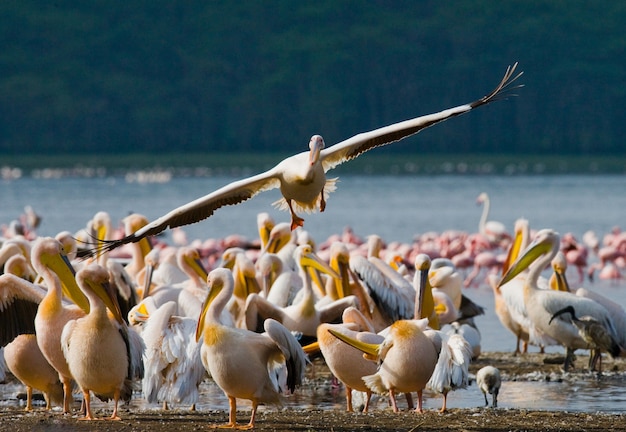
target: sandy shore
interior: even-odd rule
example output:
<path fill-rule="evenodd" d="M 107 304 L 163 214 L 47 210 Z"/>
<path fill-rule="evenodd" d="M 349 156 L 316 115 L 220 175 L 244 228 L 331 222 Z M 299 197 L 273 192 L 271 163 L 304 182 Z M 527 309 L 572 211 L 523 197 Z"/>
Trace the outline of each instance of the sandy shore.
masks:
<path fill-rule="evenodd" d="M 294 409 L 287 407 L 282 409 L 268 409 L 258 412 L 256 430 L 263 431 L 314 431 L 318 430 L 337 431 L 423 431 L 478 430 L 513 431 L 586 431 L 603 430 L 626 431 L 626 415 L 610 414 L 554 412 L 499 408 L 485 408 L 451 409 L 443 415 L 433 409 L 421 414 L 406 410 L 394 414 L 391 409 L 375 410 L 369 413 L 349 413 L 339 409 L 314 410 Z M 26 414 L 21 408 L 9 407 L 0 408 L 0 431 L 24 432 L 29 431 L 168 431 L 192 431 L 209 430 L 228 421 L 227 410 L 202 410 L 195 412 L 184 410 L 138 410 L 128 406 L 122 406 L 120 412 L 121 421 L 99 421 L 91 422 L 79 421 L 77 417 L 39 409 Z M 501 370 L 505 380 L 536 379 L 538 373 L 554 377 L 562 374 L 559 355 L 530 354 L 515 357 L 508 353 L 485 353 L 469 368 L 473 373 L 486 364 L 496 365 Z M 605 369 L 622 374 L 626 369 L 626 361 L 605 359 Z M 316 381 L 330 378 L 324 365 L 318 360 L 315 365 Z M 584 373 L 587 356 L 577 356 L 575 373 Z M 243 424 L 248 422 L 250 412 L 245 408 L 238 412 L 238 423 Z M 110 407 L 105 407 L 96 411 L 96 415 L 104 417 L 110 415 Z"/>

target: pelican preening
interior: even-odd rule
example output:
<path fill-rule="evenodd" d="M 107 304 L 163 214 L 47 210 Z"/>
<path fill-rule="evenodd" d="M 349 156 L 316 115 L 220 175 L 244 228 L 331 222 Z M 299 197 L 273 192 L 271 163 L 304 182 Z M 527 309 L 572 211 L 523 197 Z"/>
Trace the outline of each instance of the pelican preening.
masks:
<path fill-rule="evenodd" d="M 96 245 L 93 254 L 106 250 L 112 250 L 124 244 L 138 241 L 145 237 L 155 235 L 167 229 L 195 223 L 210 217 L 218 209 L 227 205 L 235 205 L 251 198 L 263 191 L 279 188 L 283 198 L 275 203 L 280 209 L 289 210 L 291 214 L 291 230 L 303 225 L 304 221 L 295 211 L 311 212 L 317 209 L 322 212 L 325 208 L 327 195 L 336 189 L 336 178 L 327 179 L 326 173 L 340 164 L 353 159 L 371 149 L 389 144 L 413 135 L 428 127 L 495 101 L 511 96 L 513 90 L 522 86 L 513 84 L 524 72 L 515 74 L 517 63 L 508 67 L 502 79 L 493 91 L 476 101 L 431 114 L 408 120 L 360 134 L 327 148 L 322 137 L 314 134 L 309 141 L 309 151 L 300 153 L 283 160 L 273 168 L 263 173 L 231 183 L 215 191 L 179 207 L 131 234 L 117 240 L 105 240 L 103 245 Z"/>

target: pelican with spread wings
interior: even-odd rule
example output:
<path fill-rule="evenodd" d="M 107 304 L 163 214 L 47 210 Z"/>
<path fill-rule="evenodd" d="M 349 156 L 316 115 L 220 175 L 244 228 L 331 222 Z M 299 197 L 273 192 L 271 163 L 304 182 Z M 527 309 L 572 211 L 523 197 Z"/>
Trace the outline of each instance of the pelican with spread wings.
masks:
<path fill-rule="evenodd" d="M 283 197 L 274 204 L 282 210 L 289 210 L 291 214 L 291 230 L 303 225 L 304 221 L 296 212 L 324 211 L 328 194 L 336 189 L 336 178 L 327 178 L 326 173 L 340 164 L 353 159 L 371 149 L 392 143 L 413 135 L 428 127 L 492 102 L 512 96 L 512 91 L 522 85 L 512 85 L 524 72 L 515 73 L 517 63 L 508 67 L 501 81 L 493 91 L 476 101 L 431 114 L 407 120 L 357 135 L 327 148 L 322 137 L 314 134 L 309 141 L 309 150 L 286 158 L 270 170 L 251 177 L 233 182 L 217 190 L 177 208 L 134 232 L 118 240 L 105 241 L 103 246 L 98 246 L 93 252 L 110 251 L 124 244 L 136 242 L 146 237 L 158 234 L 165 230 L 198 222 L 209 217 L 218 209 L 224 206 L 237 204 L 247 200 L 264 191 L 279 188 Z"/>

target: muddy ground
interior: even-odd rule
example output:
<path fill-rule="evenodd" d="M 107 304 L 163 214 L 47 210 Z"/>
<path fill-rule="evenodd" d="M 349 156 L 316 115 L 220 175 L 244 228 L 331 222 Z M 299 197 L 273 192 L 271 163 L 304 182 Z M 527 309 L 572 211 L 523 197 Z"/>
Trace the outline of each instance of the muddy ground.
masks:
<path fill-rule="evenodd" d="M 388 409 L 376 409 L 369 413 L 348 413 L 341 409 L 312 410 L 308 409 L 291 409 L 287 403 L 285 408 L 269 408 L 258 412 L 255 431 L 314 431 L 318 430 L 335 431 L 474 431 L 482 430 L 503 431 L 595 431 L 603 430 L 626 431 L 626 415 L 616 414 L 575 413 L 477 407 L 466 409 L 453 408 L 443 414 L 433 409 L 420 414 L 405 409 L 397 414 Z M 47 412 L 39 408 L 27 414 L 20 408 L 6 407 L 0 408 L 0 431 L 24 432 L 29 431 L 97 431 L 113 432 L 148 431 L 195 431 L 208 430 L 227 421 L 228 415 L 226 407 L 222 410 L 202 410 L 195 412 L 184 410 L 140 410 L 122 405 L 120 412 L 121 421 L 79 421 L 77 416 L 62 415 L 58 412 Z M 471 364 L 470 371 L 474 373 L 483 366 L 490 364 L 500 368 L 504 380 L 560 380 L 575 377 L 592 379 L 586 369 L 587 357 L 582 355 L 577 356 L 574 370 L 564 375 L 561 368 L 562 357 L 558 355 L 527 354 L 515 357 L 508 353 L 483 353 L 482 357 Z M 606 374 L 622 379 L 626 371 L 626 359 L 605 359 L 603 366 Z M 323 364 L 318 359 L 315 363 L 315 375 L 309 370 L 308 385 L 315 386 L 330 382 L 330 375 Z M 238 412 L 238 423 L 245 424 L 249 419 L 249 410 L 245 407 Z M 98 416 L 110 416 L 110 407 L 106 406 L 95 411 Z"/>

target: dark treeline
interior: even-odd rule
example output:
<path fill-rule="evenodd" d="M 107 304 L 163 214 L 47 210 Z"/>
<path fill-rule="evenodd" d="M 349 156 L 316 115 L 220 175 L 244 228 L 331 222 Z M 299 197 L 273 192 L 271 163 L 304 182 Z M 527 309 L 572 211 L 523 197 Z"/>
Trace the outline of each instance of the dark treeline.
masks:
<path fill-rule="evenodd" d="M 509 64 L 518 61 L 524 74 L 518 98 L 490 105 L 426 131 L 389 151 L 468 154 L 477 153 L 625 154 L 626 127 L 626 3 L 553 0 L 495 2 L 491 0 L 437 1 L 201 1 L 159 2 L 154 0 L 117 2 L 98 0 L 41 2 L 11 0 L 0 2 L 0 154 L 74 153 L 255 151 L 292 153 L 305 150 L 312 133 L 322 134 L 329 145 L 356 133 L 471 101 L 493 89 Z"/>

